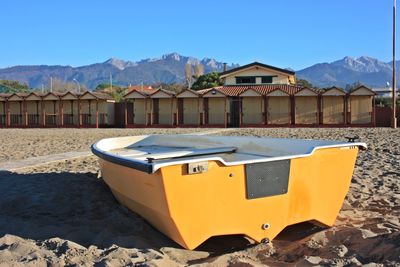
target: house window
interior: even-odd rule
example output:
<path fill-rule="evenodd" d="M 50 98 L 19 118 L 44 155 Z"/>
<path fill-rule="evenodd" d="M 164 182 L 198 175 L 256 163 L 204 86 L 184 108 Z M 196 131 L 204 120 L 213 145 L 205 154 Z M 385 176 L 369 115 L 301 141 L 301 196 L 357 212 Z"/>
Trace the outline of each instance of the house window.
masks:
<path fill-rule="evenodd" d="M 254 76 L 242 76 L 240 77 L 236 77 L 236 84 L 255 84 L 256 82 L 256 77 Z"/>
<path fill-rule="evenodd" d="M 262 76 L 261 79 L 262 77 L 262 81 L 260 81 L 264 84 L 265 83 L 272 83 L 273 81 L 273 77 L 275 76 Z"/>

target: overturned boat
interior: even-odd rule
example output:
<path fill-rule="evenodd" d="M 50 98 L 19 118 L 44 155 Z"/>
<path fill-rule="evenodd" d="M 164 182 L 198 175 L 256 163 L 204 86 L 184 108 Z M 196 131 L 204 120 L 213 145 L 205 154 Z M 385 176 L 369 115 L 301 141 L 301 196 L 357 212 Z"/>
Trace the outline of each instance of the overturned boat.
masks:
<path fill-rule="evenodd" d="M 275 237 L 287 226 L 306 221 L 315 221 L 328 226 L 333 224 L 348 191 L 358 151 L 366 147 L 366 143 L 248 137 L 206 136 L 190 135 L 151 135 L 111 138 L 103 139 L 92 145 L 92 152 L 99 157 L 103 179 L 108 185 L 119 202 L 143 217 L 156 228 L 187 249 L 193 249 L 212 236 L 239 234 L 245 235 L 259 242 L 267 242 Z"/>

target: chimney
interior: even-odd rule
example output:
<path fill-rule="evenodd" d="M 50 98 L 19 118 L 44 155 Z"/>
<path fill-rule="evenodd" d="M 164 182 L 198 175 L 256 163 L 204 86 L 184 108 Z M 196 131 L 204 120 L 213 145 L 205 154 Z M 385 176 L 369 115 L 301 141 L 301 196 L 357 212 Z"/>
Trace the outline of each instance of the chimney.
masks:
<path fill-rule="evenodd" d="M 224 72 L 227 71 L 227 63 L 223 63 L 223 70 Z"/>

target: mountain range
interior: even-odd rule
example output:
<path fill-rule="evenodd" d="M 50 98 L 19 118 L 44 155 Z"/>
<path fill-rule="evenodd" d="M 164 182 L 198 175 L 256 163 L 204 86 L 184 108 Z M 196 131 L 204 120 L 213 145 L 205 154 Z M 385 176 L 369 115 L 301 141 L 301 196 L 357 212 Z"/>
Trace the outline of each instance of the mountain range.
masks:
<path fill-rule="evenodd" d="M 383 62 L 375 58 L 364 56 L 357 58 L 348 57 L 329 63 L 322 63 L 316 64 L 296 72 L 297 78 L 305 79 L 315 85 L 322 87 L 326 87 L 335 85 L 341 87 L 346 87 L 346 85 L 358 82 L 371 87 L 385 87 L 387 83 L 392 81 L 392 62 Z M 396 61 L 396 69 L 398 69 L 399 63 L 400 61 Z"/>
<path fill-rule="evenodd" d="M 75 80 L 90 89 L 94 88 L 101 83 L 108 83 L 111 75 L 114 84 L 127 85 L 132 84 L 177 83 L 184 83 L 184 66 L 188 63 L 193 65 L 198 64 L 203 64 L 205 73 L 213 71 L 223 71 L 223 63 L 214 59 L 208 58 L 199 59 L 194 57 L 183 56 L 177 53 L 164 54 L 161 58 L 145 59 L 135 62 L 112 58 L 102 63 L 97 63 L 89 65 L 77 67 L 55 65 L 51 66 L 47 65 L 16 66 L 0 69 L 0 79 L 15 80 L 26 83 L 32 88 L 48 87 L 50 78 L 57 79 L 63 82 L 72 82 Z M 348 57 L 329 63 L 319 63 L 303 69 L 295 71 L 298 79 L 306 79 L 314 85 L 321 87 L 335 86 L 344 87 L 349 84 L 359 82 L 372 87 L 384 87 L 388 81 L 391 81 L 391 75 L 392 69 L 391 62 L 383 62 L 371 57 L 364 56 L 357 58 Z M 228 69 L 240 66 L 232 63 L 227 65 Z"/>
<path fill-rule="evenodd" d="M 186 63 L 194 64 L 203 64 L 205 72 L 218 71 L 223 70 L 223 63 L 217 61 L 213 59 L 207 58 L 200 60 L 196 58 L 183 56 L 176 53 L 170 53 L 159 58 L 147 59 L 141 60 L 137 62 L 120 60 L 122 59 L 112 58 L 102 63 L 97 63 L 79 67 L 52 65 L 16 66 L 0 69 L 0 79 L 15 80 L 26 83 L 32 88 L 49 87 L 50 80 L 51 78 L 59 80 L 63 82 L 72 82 L 76 81 L 90 89 L 94 89 L 99 83 L 109 83 L 111 74 L 113 84 L 125 85 L 134 84 L 175 83 L 182 83 L 184 80 L 184 71 Z M 238 64 L 232 64 L 227 67 L 232 68 L 239 66 Z"/>

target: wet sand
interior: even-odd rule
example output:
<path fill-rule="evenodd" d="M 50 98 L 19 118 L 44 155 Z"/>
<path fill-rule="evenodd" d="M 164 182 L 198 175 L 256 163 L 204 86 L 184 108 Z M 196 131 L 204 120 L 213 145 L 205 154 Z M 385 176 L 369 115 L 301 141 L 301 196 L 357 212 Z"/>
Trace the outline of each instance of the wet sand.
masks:
<path fill-rule="evenodd" d="M 98 164 L 94 156 L 67 160 L 21 169 L 16 172 L 0 172 L 0 266 L 18 265 L 39 266 L 81 265 L 112 266 L 140 265 L 149 266 L 183 266 L 188 265 L 211 266 L 278 266 L 347 265 L 378 264 L 383 267 L 400 265 L 400 131 L 388 129 L 366 129 L 239 129 L 221 133 L 225 135 L 244 135 L 303 138 L 345 140 L 345 136 L 358 135 L 370 148 L 359 154 L 350 190 L 333 228 L 322 228 L 306 223 L 288 228 L 269 244 L 256 244 L 241 236 L 215 237 L 207 241 L 194 251 L 185 250 L 149 225 L 141 218 L 118 204 L 98 174 Z M 72 151 L 87 150 L 91 143 L 103 137 L 135 134 L 192 132 L 198 129 L 134 129 L 130 130 L 116 129 L 66 129 L 60 130 L 48 129 L 4 130 L 0 131 L 0 162 Z"/>

